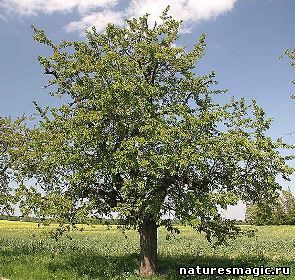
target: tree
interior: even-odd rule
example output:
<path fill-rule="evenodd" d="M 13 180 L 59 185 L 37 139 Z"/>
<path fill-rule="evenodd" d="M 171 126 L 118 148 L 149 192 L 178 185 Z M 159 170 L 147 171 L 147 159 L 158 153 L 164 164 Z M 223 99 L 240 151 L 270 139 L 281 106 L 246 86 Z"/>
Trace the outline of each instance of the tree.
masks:
<path fill-rule="evenodd" d="M 259 225 L 257 226 L 264 225 L 269 225 L 274 224 L 272 213 L 271 214 L 272 208 L 268 206 L 270 205 L 261 205 L 249 204 L 251 205 L 247 205 L 245 216 L 246 223 L 254 225 Z"/>
<path fill-rule="evenodd" d="M 8 145 L 6 137 L 6 129 L 7 129 L 5 120 L 2 118 L 0 118 L 0 211 L 1 213 L 6 212 L 8 207 L 7 200 L 8 195 L 9 191 L 9 177 L 7 173 L 8 166 L 9 156 L 7 152 L 8 148 Z"/>
<path fill-rule="evenodd" d="M 57 108 L 44 110 L 37 106 L 40 117 L 40 125 L 31 130 L 26 144 L 18 150 L 19 169 L 23 176 L 35 178 L 47 195 L 43 196 L 32 189 L 24 191 L 32 198 L 35 216 L 40 212 L 42 217 L 58 219 L 74 224 L 83 217 L 96 216 L 111 216 L 114 211 L 124 227 L 138 229 L 140 236 L 141 259 L 140 272 L 144 277 L 156 273 L 157 260 L 157 229 L 161 224 L 171 231 L 178 231 L 172 226 L 171 219 L 177 218 L 205 233 L 208 240 L 222 243 L 226 237 L 234 237 L 240 231 L 232 222 L 221 218 L 218 209 L 237 204 L 237 200 L 250 201 L 271 201 L 280 187 L 274 178 L 280 173 L 286 180 L 292 170 L 286 164 L 286 159 L 276 150 L 287 146 L 280 141 L 276 142 L 264 135 L 272 122 L 265 117 L 264 111 L 253 101 L 251 105 L 246 105 L 245 100 L 231 100 L 223 106 L 215 101 L 215 96 L 224 92 L 214 89 L 214 73 L 203 76 L 196 76 L 195 64 L 204 55 L 205 38 L 203 34 L 190 52 L 176 44 L 181 23 L 170 17 L 166 9 L 161 17 L 162 23 L 149 27 L 147 15 L 138 19 L 126 20 L 127 27 L 121 28 L 109 24 L 102 35 L 94 28 L 86 32 L 86 40 L 56 44 L 47 38 L 43 30 L 34 29 L 34 39 L 52 49 L 52 55 L 48 57 L 39 56 L 40 63 L 51 78 L 48 85 L 52 87 L 51 96 L 64 96 L 70 101 Z"/>
<path fill-rule="evenodd" d="M 13 170 L 11 169 L 13 165 L 13 159 L 12 155 L 14 149 L 21 144 L 21 131 L 25 131 L 25 129 L 22 125 L 23 118 L 18 119 L 14 122 L 9 118 L 4 118 L 0 117 L 0 214 L 11 214 L 13 211 L 13 198 L 11 190 L 10 184 L 13 178 Z"/>
<path fill-rule="evenodd" d="M 279 211 L 284 213 L 282 221 L 283 224 L 294 225 L 295 225 L 295 198 L 290 190 L 289 191 L 283 190 L 282 193 L 281 200 L 280 198 L 281 209 L 283 210 Z"/>
<path fill-rule="evenodd" d="M 246 211 L 246 219 L 247 223 L 251 224 L 260 225 L 295 225 L 295 198 L 290 190 L 282 190 L 281 195 L 275 200 L 273 204 L 269 205 L 270 204 L 248 205 Z"/>

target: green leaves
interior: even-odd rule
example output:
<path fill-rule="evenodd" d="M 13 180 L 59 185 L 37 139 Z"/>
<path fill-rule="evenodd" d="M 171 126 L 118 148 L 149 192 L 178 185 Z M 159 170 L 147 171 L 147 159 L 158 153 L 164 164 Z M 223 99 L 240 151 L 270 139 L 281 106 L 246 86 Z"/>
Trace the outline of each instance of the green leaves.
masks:
<path fill-rule="evenodd" d="M 294 70 L 295 68 L 295 49 L 291 50 L 287 50 L 285 53 L 291 60 L 291 66 Z M 295 80 L 291 81 L 294 83 L 292 84 L 295 84 Z M 294 95 L 290 96 L 294 99 Z"/>
<path fill-rule="evenodd" d="M 100 34 L 94 28 L 86 33 L 86 40 L 82 42 L 63 42 L 57 45 L 48 39 L 43 31 L 34 28 L 34 39 L 52 48 L 52 56 L 38 58 L 46 74 L 50 76 L 49 85 L 54 85 L 52 95 L 65 96 L 69 102 L 60 107 L 45 111 L 36 107 L 41 116 L 40 126 L 33 129 L 28 133 L 26 146 L 19 155 L 19 162 L 27 163 L 19 168 L 26 177 L 35 177 L 47 194 L 39 200 L 44 202 L 46 197 L 52 202 L 36 211 L 53 215 L 50 208 L 54 208 L 54 216 L 65 220 L 67 210 L 71 208 L 71 220 L 75 221 L 74 215 L 109 215 L 115 210 L 124 224 L 137 227 L 146 215 L 161 224 L 161 216 L 171 213 L 177 218 L 186 221 L 198 221 L 196 228 L 207 233 L 208 241 L 215 237 L 219 243 L 224 241 L 226 236 L 232 237 L 237 233 L 232 223 L 221 218 L 217 210 L 235 204 L 239 201 L 271 201 L 279 186 L 275 180 L 277 174 L 287 178 L 292 171 L 277 150 L 285 145 L 281 141 L 275 142 L 265 135 L 272 121 L 266 118 L 264 111 L 254 101 L 249 106 L 244 99 L 224 101 L 222 105 L 215 101 L 216 94 L 223 94 L 224 90 L 211 90 L 210 86 L 216 84 L 214 72 L 204 76 L 196 76 L 194 69 L 197 62 L 204 54 L 206 43 L 203 34 L 190 52 L 178 44 L 178 31 L 181 23 L 168 16 L 167 9 L 162 16 L 163 22 L 150 28 L 147 23 L 148 16 L 126 21 L 127 27 L 119 28 L 109 23 L 104 33 Z M 64 209 L 54 206 L 59 196 L 63 199 Z M 167 229 L 171 226 L 167 218 Z"/>
<path fill-rule="evenodd" d="M 14 213 L 14 204 L 16 203 L 16 199 L 13 193 L 12 182 L 16 182 L 19 178 L 19 174 L 15 167 L 15 163 L 17 162 L 20 152 L 24 146 L 25 140 L 25 136 L 29 130 L 25 126 L 25 117 L 21 117 L 13 121 L 10 117 L 6 118 L 0 117 L 0 213 L 3 213 L 7 215 Z"/>
<path fill-rule="evenodd" d="M 258 225 L 269 225 L 273 224 L 278 225 L 282 224 L 289 225 L 295 225 L 295 199 L 291 191 L 282 190 L 281 194 L 270 204 L 267 204 L 262 201 L 258 204 L 254 204 L 248 205 L 246 213 L 246 219 L 248 223 Z"/>

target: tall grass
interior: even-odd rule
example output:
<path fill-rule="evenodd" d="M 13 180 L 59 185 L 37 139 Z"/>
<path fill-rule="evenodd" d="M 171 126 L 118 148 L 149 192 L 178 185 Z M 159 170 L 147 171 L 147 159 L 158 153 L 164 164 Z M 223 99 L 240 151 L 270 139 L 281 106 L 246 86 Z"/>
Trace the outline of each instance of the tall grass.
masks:
<path fill-rule="evenodd" d="M 114 226 L 110 230 L 103 226 L 85 226 L 83 231 L 72 232 L 56 241 L 50 238 L 49 232 L 53 227 L 39 227 L 33 223 L 0 221 L 0 277 L 15 280 L 43 280 L 56 279 L 60 280 L 91 279 L 142 279 L 138 276 L 139 260 L 139 237 L 136 231 L 127 231 L 126 236 Z M 237 267 L 266 266 L 286 266 L 291 267 L 291 275 L 287 279 L 295 279 L 295 226 L 267 226 L 258 228 L 258 232 L 254 238 L 243 237 L 230 241 L 228 245 L 221 246 L 215 249 L 208 244 L 204 236 L 187 227 L 180 227 L 181 233 L 166 241 L 167 232 L 161 227 L 159 231 L 159 275 L 153 279 L 162 280 L 187 279 L 178 275 L 178 267 L 183 266 L 194 267 L 198 266 L 223 267 L 239 266 Z M 286 279 L 286 276 L 260 276 L 259 279 Z M 215 276 L 210 279 L 238 279 L 232 276 L 225 277 Z M 188 279 L 208 279 L 208 277 L 197 276 Z M 245 276 L 239 279 L 253 279 Z"/>

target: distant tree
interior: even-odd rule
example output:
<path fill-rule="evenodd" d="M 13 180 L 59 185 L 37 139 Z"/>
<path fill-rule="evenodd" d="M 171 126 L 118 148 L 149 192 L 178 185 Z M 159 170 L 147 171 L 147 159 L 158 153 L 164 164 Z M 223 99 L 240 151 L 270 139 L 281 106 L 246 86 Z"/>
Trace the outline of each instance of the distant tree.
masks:
<path fill-rule="evenodd" d="M 246 210 L 245 219 L 248 224 L 259 225 L 269 225 L 273 224 L 272 208 L 267 205 L 263 205 L 251 204 L 247 206 Z"/>
<path fill-rule="evenodd" d="M 28 201 L 36 215 L 41 214 L 45 216 L 74 224 L 82 217 L 97 216 L 110 216 L 116 211 L 121 224 L 127 228 L 137 228 L 140 234 L 141 261 L 140 272 L 144 277 L 156 273 L 157 259 L 157 229 L 161 224 L 171 231 L 178 231 L 172 226 L 173 218 L 190 224 L 200 231 L 205 232 L 208 241 L 224 242 L 226 237 L 235 237 L 240 230 L 231 222 L 220 217 L 219 210 L 240 201 L 273 201 L 280 186 L 275 180 L 278 173 L 286 179 L 293 170 L 286 165 L 286 159 L 276 150 L 287 146 L 280 141 L 276 142 L 265 135 L 271 122 L 254 100 L 251 105 L 246 105 L 244 100 L 232 100 L 222 105 L 214 101 L 216 95 L 224 92 L 208 88 L 215 84 L 214 73 L 198 77 L 195 64 L 204 55 L 205 39 L 203 34 L 190 52 L 176 42 L 180 23 L 169 16 L 166 9 L 161 18 L 163 22 L 151 28 L 147 24 L 148 16 L 126 21 L 127 27 L 119 28 L 109 24 L 102 35 L 94 29 L 86 32 L 86 41 L 64 42 L 56 44 L 46 37 L 45 32 L 34 28 L 34 39 L 52 49 L 52 56 L 38 58 L 46 74 L 50 75 L 49 85 L 53 87 L 52 96 L 66 96 L 69 102 L 58 108 L 43 110 L 36 106 L 41 116 L 40 125 L 31 130 L 26 145 L 19 148 L 18 155 L 19 169 L 26 178 L 34 177 L 46 194 L 42 195 L 35 190 L 23 188 L 22 193 L 31 197 Z M 20 196 L 25 204 L 26 195 Z"/>
<path fill-rule="evenodd" d="M 3 213 L 7 212 L 8 208 L 7 198 L 9 194 L 9 177 L 7 173 L 8 167 L 9 169 L 9 163 L 8 165 L 9 159 L 7 137 L 7 127 L 6 120 L 2 118 L 0 118 L 0 212 Z"/>
<path fill-rule="evenodd" d="M 279 205 L 281 205 L 281 209 L 277 209 L 279 210 L 279 213 L 284 213 L 284 215 L 282 215 L 282 224 L 284 224 L 295 225 L 295 198 L 292 193 L 291 191 L 282 190 L 282 196 L 280 197 L 280 201 Z"/>
<path fill-rule="evenodd" d="M 11 191 L 10 183 L 13 177 L 12 167 L 13 163 L 12 155 L 15 148 L 20 145 L 21 136 L 21 131 L 25 131 L 24 127 L 21 126 L 22 120 L 21 118 L 14 122 L 9 118 L 4 118 L 0 117 L 0 214 L 12 214 L 13 210 L 13 197 Z"/>
<path fill-rule="evenodd" d="M 295 225 L 295 198 L 291 191 L 282 190 L 281 195 L 271 204 L 264 204 L 266 203 L 248 205 L 246 211 L 246 219 L 247 223 L 257 225 Z"/>

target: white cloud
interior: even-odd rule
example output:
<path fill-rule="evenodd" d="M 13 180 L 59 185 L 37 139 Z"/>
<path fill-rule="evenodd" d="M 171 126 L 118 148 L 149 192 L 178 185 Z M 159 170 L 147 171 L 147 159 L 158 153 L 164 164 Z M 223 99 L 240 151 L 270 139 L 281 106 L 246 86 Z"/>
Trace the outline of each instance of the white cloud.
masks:
<path fill-rule="evenodd" d="M 125 18 L 137 17 L 149 13 L 150 15 L 149 19 L 152 24 L 155 21 L 159 21 L 159 17 L 165 8 L 170 5 L 170 13 L 174 18 L 184 20 L 184 25 L 183 30 L 189 31 L 191 26 L 195 23 L 204 20 L 214 19 L 218 16 L 232 10 L 237 0 L 159 0 L 128 0 L 124 9 L 120 11 L 112 10 L 120 0 L 0 0 L 0 8 L 9 13 L 16 13 L 22 15 L 35 15 L 41 13 L 45 13 L 50 14 L 54 12 L 70 12 L 76 8 L 81 17 L 79 20 L 69 23 L 65 28 L 69 32 L 77 31 L 81 33 L 90 27 L 95 26 L 99 31 L 103 31 L 108 22 L 112 22 L 117 25 L 123 25 Z"/>
<path fill-rule="evenodd" d="M 84 32 L 84 30 L 88 29 L 93 26 L 96 26 L 98 32 L 99 32 L 103 31 L 109 22 L 111 22 L 116 25 L 123 25 L 124 23 L 124 17 L 122 13 L 121 12 L 117 12 L 110 10 L 105 10 L 105 11 L 94 13 L 84 16 L 81 20 L 72 22 L 66 26 L 66 30 L 69 32 L 77 31 L 82 32 Z"/>
<path fill-rule="evenodd" d="M 150 22 L 158 21 L 160 16 L 165 8 L 169 5 L 170 7 L 170 13 L 174 18 L 183 20 L 186 25 L 188 26 L 196 22 L 203 20 L 208 20 L 212 18 L 215 18 L 219 15 L 231 10 L 237 0 L 177 0 L 179 1 L 165 0 L 160 1 L 154 0 L 132 0 L 128 8 L 128 12 L 129 16 L 133 17 L 133 16 L 137 17 L 142 15 L 146 13 L 150 13 Z"/>
<path fill-rule="evenodd" d="M 0 7 L 9 13 L 16 13 L 22 15 L 36 15 L 39 13 L 45 13 L 50 14 L 54 12 L 70 12 L 74 9 L 78 9 L 79 13 L 85 13 L 93 9 L 100 8 L 104 8 L 116 5 L 118 0 L 0 0 Z"/>
<path fill-rule="evenodd" d="M 108 22 L 112 22 L 117 25 L 124 25 L 124 18 L 129 18 L 141 16 L 147 13 L 150 14 L 149 20 L 152 24 L 156 21 L 159 21 L 163 10 L 169 5 L 170 7 L 170 14 L 177 19 L 181 19 L 185 22 L 182 28 L 183 32 L 190 32 L 190 26 L 199 21 L 204 20 L 208 20 L 233 9 L 234 5 L 237 0 L 180 0 L 176 1 L 168 0 L 131 0 L 125 10 L 111 13 L 110 11 L 93 13 L 83 17 L 78 21 L 69 24 L 66 29 L 68 31 L 77 31 L 82 32 L 91 26 L 96 26 L 99 31 L 103 30 Z"/>

